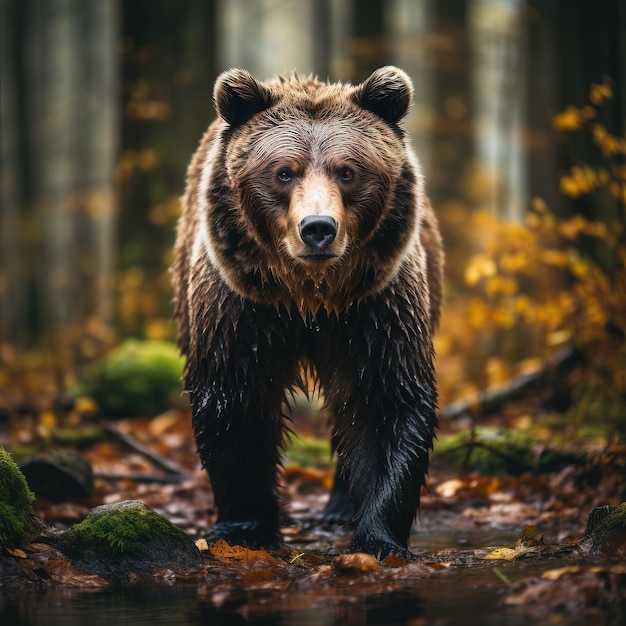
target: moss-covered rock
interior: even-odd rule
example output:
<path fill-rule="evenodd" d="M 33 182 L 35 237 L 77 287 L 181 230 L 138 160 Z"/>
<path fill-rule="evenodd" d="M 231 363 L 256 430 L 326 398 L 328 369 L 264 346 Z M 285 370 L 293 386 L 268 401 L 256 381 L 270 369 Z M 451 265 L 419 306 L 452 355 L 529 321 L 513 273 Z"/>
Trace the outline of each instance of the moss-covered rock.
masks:
<path fill-rule="evenodd" d="M 626 502 L 617 506 L 607 505 L 594 508 L 588 516 L 583 544 L 587 546 L 594 553 L 598 552 L 608 556 L 623 558 L 626 554 Z"/>
<path fill-rule="evenodd" d="M 91 396 L 96 400 L 103 413 L 108 417 L 153 416 L 174 406 L 188 407 L 188 401 L 181 396 L 184 361 L 174 343 L 160 341 L 144 341 L 129 339 L 112 351 L 101 361 L 90 368 L 83 382 L 75 391 L 79 394 Z"/>
<path fill-rule="evenodd" d="M 0 546 L 10 548 L 14 548 L 29 542 L 39 525 L 33 512 L 32 503 L 34 499 L 34 495 L 29 488 L 26 479 L 13 460 L 11 456 L 4 448 L 0 447 Z"/>
<path fill-rule="evenodd" d="M 115 504 L 99 506 L 93 509 L 84 520 L 67 531 L 59 541 L 59 547 L 79 570 L 108 579 L 125 579 L 130 573 L 150 575 L 165 568 L 175 571 L 182 571 L 201 565 L 202 557 L 191 538 L 166 518 L 138 501 L 127 501 Z"/>

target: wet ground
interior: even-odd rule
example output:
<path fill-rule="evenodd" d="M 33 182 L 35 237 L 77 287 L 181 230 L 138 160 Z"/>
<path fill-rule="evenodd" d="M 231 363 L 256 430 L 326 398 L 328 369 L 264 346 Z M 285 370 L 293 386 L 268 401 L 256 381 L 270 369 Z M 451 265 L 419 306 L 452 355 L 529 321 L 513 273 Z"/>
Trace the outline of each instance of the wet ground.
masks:
<path fill-rule="evenodd" d="M 283 529 L 289 548 L 284 553 L 238 558 L 207 553 L 205 568 L 187 577 L 163 571 L 146 582 L 117 585 L 99 582 L 67 569 L 67 563 L 48 555 L 45 567 L 31 550 L 23 559 L 30 567 L 12 592 L 0 586 L 0 626 L 100 626 L 263 624 L 315 626 L 372 624 L 416 626 L 481 625 L 504 624 L 508 626 L 579 625 L 620 626 L 626 623 L 626 565 L 623 560 L 626 543 L 615 544 L 606 554 L 618 556 L 611 560 L 573 551 L 557 554 L 540 546 L 562 545 L 584 533 L 586 518 L 595 506 L 623 502 L 626 482 L 621 451 L 620 464 L 599 461 L 545 475 L 501 476 L 462 475 L 433 460 L 428 491 L 422 494 L 422 508 L 410 548 L 417 558 L 414 563 L 363 564 L 335 557 L 349 542 L 349 533 L 322 533 L 316 523 L 326 502 L 332 470 L 287 469 L 283 483 L 292 527 Z M 35 510 L 39 518 L 62 530 L 83 519 L 93 505 L 137 498 L 167 517 L 193 537 L 202 537 L 214 518 L 207 476 L 199 468 L 187 420 L 165 415 L 143 426 L 135 420 L 127 426 L 139 441 L 175 460 L 189 473 L 182 482 L 138 481 L 135 474 L 155 478 L 153 462 L 115 442 L 101 441 L 82 453 L 91 461 L 99 476 L 93 501 L 51 503 L 38 499 Z M 544 542 L 515 560 L 485 560 L 491 549 L 513 546 L 522 529 L 536 524 Z"/>
<path fill-rule="evenodd" d="M 566 594 L 572 600 L 552 606 L 549 597 L 538 598 L 536 607 L 523 599 L 511 605 L 512 591 L 520 580 L 539 579 L 543 573 L 582 564 L 581 558 L 531 558 L 509 561 L 492 561 L 483 559 L 491 547 L 514 544 L 518 529 L 468 528 L 424 529 L 415 538 L 411 548 L 417 555 L 416 563 L 361 571 L 328 566 L 329 556 L 308 564 L 308 571 L 288 579 L 263 574 L 263 568 L 247 570 L 249 578 L 240 585 L 235 579 L 239 570 L 218 567 L 208 570 L 204 578 L 191 580 L 162 576 L 151 582 L 92 590 L 59 588 L 10 596 L 0 594 L 0 624 L 7 626 L 189 625 L 204 624 L 218 625 L 261 624 L 287 626 L 373 625 L 440 626 L 467 624 L 520 626 L 544 624 L 561 624 L 575 626 L 592 623 L 610 626 L 623 624 L 626 617 L 624 601 L 586 606 L 575 597 L 582 590 L 571 584 Z"/>

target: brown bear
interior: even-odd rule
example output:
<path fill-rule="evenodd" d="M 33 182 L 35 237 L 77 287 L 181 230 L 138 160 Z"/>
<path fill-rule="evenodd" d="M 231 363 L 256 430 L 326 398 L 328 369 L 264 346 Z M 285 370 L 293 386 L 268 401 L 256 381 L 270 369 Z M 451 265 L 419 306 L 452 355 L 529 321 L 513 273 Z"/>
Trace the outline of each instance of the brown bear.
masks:
<path fill-rule="evenodd" d="M 408 76 L 396 67 L 383 67 L 360 84 L 331 84 L 297 74 L 260 83 L 244 70 L 229 70 L 218 77 L 213 92 L 218 117 L 204 136 L 189 168 L 173 263 L 179 347 L 186 356 L 185 387 L 190 396 L 198 452 L 212 484 L 219 519 L 206 538 L 262 548 L 280 543 L 277 472 L 285 430 L 284 409 L 289 391 L 306 385 L 303 372 L 313 372 L 334 420 L 332 440 L 337 457 L 336 482 L 326 510 L 326 519 L 355 523 L 349 550 L 369 553 L 381 559 L 394 552 L 410 559 L 407 540 L 417 511 L 437 421 L 435 416 L 436 390 L 432 336 L 438 322 L 442 293 L 442 248 L 437 223 L 424 190 L 422 173 L 400 123 L 410 104 L 414 88 Z"/>

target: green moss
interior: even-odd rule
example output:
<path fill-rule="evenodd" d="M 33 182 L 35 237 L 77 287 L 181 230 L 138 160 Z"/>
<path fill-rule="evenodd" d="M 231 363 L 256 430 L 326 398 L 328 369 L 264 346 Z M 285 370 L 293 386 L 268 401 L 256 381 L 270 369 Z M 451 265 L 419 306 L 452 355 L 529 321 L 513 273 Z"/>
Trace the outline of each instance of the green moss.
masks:
<path fill-rule="evenodd" d="M 105 415 L 112 417 L 153 416 L 174 406 L 187 406 L 187 400 L 181 396 L 184 361 L 174 343 L 159 341 L 142 341 L 129 339 L 112 351 L 100 362 L 96 364 L 88 371 L 84 381 L 75 391 L 94 398 Z"/>
<path fill-rule="evenodd" d="M 94 508 L 83 521 L 71 528 L 66 534 L 63 540 L 63 548 L 70 556 L 85 549 L 97 549 L 104 558 L 108 555 L 113 557 L 136 550 L 149 543 L 157 536 L 167 536 L 185 541 L 187 538 L 184 532 L 173 524 L 166 518 L 137 501 L 126 501 L 113 506 L 107 505 Z"/>
<path fill-rule="evenodd" d="M 51 432 L 51 439 L 53 443 L 70 446 L 81 447 L 85 447 L 100 441 L 106 437 L 104 429 L 97 427 L 89 427 L 75 428 L 57 428 Z"/>
<path fill-rule="evenodd" d="M 571 451 L 548 448 L 531 432 L 513 429 L 482 427 L 472 432 L 466 431 L 446 437 L 435 445 L 435 454 L 443 456 L 458 470 L 477 471 L 484 475 L 519 475 L 526 472 L 539 473 L 557 471 L 567 465 L 579 463 L 584 459 L 584 453 L 576 450 Z"/>
<path fill-rule="evenodd" d="M 29 489 L 26 479 L 13 460 L 11 456 L 4 448 L 0 447 L 0 543 L 3 547 L 14 548 L 27 542 L 36 528 L 36 519 L 33 512 L 32 505 L 35 496 Z"/>
<path fill-rule="evenodd" d="M 297 465 L 303 467 L 307 467 L 326 468 L 332 466 L 332 456 L 330 442 L 326 439 L 320 439 L 309 437 L 294 436 L 290 438 L 285 448 L 284 460 L 286 465 Z"/>

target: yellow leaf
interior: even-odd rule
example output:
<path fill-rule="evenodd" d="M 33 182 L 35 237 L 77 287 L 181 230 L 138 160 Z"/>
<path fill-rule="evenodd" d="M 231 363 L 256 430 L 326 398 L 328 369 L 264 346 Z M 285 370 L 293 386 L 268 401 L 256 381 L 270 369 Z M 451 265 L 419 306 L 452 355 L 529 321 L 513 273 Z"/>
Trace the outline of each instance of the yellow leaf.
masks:
<path fill-rule="evenodd" d="M 565 110 L 556 115 L 553 121 L 554 127 L 558 130 L 578 130 L 581 126 L 581 113 L 575 106 L 568 106 Z"/>
<path fill-rule="evenodd" d="M 199 551 L 208 551 L 209 547 L 208 543 L 205 538 L 201 538 L 197 540 L 196 540 L 195 544 Z"/>
<path fill-rule="evenodd" d="M 497 272 L 497 266 L 494 260 L 487 255 L 482 254 L 480 255 L 476 255 L 470 259 L 470 261 L 465 273 L 465 279 L 467 284 L 471 286 L 476 285 L 482 278 L 494 276 Z"/>
<path fill-rule="evenodd" d="M 12 549 L 12 548 L 5 547 L 5 550 L 11 555 L 17 558 L 23 558 L 21 559 L 27 558 L 27 554 L 22 550 L 18 548 L 16 548 Z"/>
<path fill-rule="evenodd" d="M 493 550 L 484 557 L 482 558 L 489 560 L 512 560 L 518 555 L 518 551 L 512 548 L 502 547 Z"/>
<path fill-rule="evenodd" d="M 603 100 L 611 99 L 613 95 L 612 86 L 605 82 L 600 84 L 592 84 L 591 87 L 589 97 L 590 101 L 595 105 L 600 105 L 605 101 Z"/>

